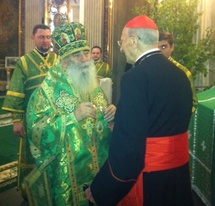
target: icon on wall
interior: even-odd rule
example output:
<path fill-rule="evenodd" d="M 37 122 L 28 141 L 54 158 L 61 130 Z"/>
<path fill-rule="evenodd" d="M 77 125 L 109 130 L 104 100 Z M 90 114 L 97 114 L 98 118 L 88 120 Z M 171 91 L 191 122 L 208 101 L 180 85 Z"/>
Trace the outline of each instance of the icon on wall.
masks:
<path fill-rule="evenodd" d="M 67 19 L 66 16 L 60 13 L 56 13 L 54 16 L 53 23 L 54 21 L 54 27 L 57 27 L 66 22 Z"/>

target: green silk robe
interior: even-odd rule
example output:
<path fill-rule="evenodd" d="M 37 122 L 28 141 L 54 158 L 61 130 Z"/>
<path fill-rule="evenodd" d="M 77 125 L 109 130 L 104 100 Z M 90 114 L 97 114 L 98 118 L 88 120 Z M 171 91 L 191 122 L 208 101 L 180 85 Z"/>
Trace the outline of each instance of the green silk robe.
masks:
<path fill-rule="evenodd" d="M 2 109 L 7 111 L 12 112 L 13 122 L 22 121 L 24 122 L 24 125 L 26 125 L 25 121 L 24 116 L 30 96 L 35 88 L 39 87 L 42 82 L 47 74 L 47 72 L 51 66 L 55 63 L 57 59 L 57 55 L 53 52 L 49 52 L 46 59 L 35 49 L 23 56 L 18 61 L 11 80 L 3 105 Z M 33 162 L 33 158 L 31 158 L 28 142 L 27 142 L 25 137 L 20 140 L 20 146 L 18 166 L 18 189 L 20 189 L 20 183 L 22 182 L 23 178 L 34 166 Z"/>
<path fill-rule="evenodd" d="M 102 61 L 101 59 L 95 62 L 95 63 L 97 74 L 97 75 L 99 78 L 103 78 L 107 77 L 112 79 L 113 82 L 113 74 L 111 69 L 107 63 Z"/>
<path fill-rule="evenodd" d="M 30 205 L 38 206 L 43 205 L 61 206 L 70 205 L 79 206 L 88 205 L 87 201 L 83 196 L 83 184 L 90 184 L 93 178 L 99 170 L 107 157 L 108 153 L 108 145 L 110 134 L 110 130 L 102 112 L 101 109 L 108 106 L 107 99 L 100 86 L 96 87 L 93 93 L 86 99 L 91 102 L 97 108 L 96 119 L 86 118 L 78 122 L 75 117 L 74 112 L 81 102 L 86 102 L 75 90 L 72 84 L 67 78 L 64 72 L 60 69 L 59 65 L 56 64 L 54 69 L 49 71 L 47 77 L 42 84 L 32 95 L 27 110 L 28 134 L 32 154 L 36 161 L 36 168 L 29 174 L 25 180 L 25 186 L 28 193 L 28 198 Z"/>

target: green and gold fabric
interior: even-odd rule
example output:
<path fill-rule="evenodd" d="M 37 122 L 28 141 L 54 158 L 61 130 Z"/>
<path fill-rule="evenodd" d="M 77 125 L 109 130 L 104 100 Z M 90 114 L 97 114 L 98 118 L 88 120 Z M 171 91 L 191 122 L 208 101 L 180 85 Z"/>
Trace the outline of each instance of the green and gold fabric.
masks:
<path fill-rule="evenodd" d="M 58 51 L 59 55 L 60 58 L 63 59 L 69 55 L 77 52 L 85 50 L 89 50 L 89 44 L 86 37 L 86 32 L 84 27 L 82 24 L 75 22 L 69 22 L 65 23 L 55 29 L 52 35 L 52 42 L 54 46 Z"/>
<path fill-rule="evenodd" d="M 107 63 L 102 61 L 101 59 L 95 62 L 95 63 L 97 75 L 99 78 L 107 78 L 105 77 L 111 78 L 112 82 L 113 80 L 113 74 L 111 69 Z"/>
<path fill-rule="evenodd" d="M 12 114 L 13 122 L 21 121 L 25 123 L 25 112 L 27 107 L 28 101 L 31 95 L 35 88 L 39 87 L 42 82 L 47 75 L 47 72 L 50 68 L 57 60 L 57 56 L 54 52 L 49 52 L 45 58 L 35 49 L 27 54 L 21 57 L 18 61 L 15 69 L 3 104 L 2 109 L 13 113 Z M 23 177 L 27 174 L 29 169 L 33 168 L 33 160 L 31 157 L 28 144 L 26 140 L 28 138 L 21 138 L 20 141 L 19 162 L 18 163 L 19 170 L 18 179 L 18 189 L 20 186 L 20 181 L 22 181 Z"/>
<path fill-rule="evenodd" d="M 25 180 L 25 186 L 28 193 L 28 198 L 31 205 L 72 205 L 81 206 L 88 205 L 87 201 L 83 196 L 83 184 L 90 184 L 93 178 L 99 170 L 107 157 L 108 153 L 108 144 L 110 135 L 110 131 L 108 127 L 108 123 L 104 120 L 104 115 L 101 109 L 108 106 L 107 100 L 100 86 L 94 88 L 93 93 L 86 96 L 80 96 L 75 89 L 71 81 L 68 80 L 66 74 L 61 69 L 57 63 L 54 69 L 49 72 L 47 77 L 42 84 L 32 95 L 28 105 L 27 114 L 28 127 L 27 130 L 30 142 L 31 151 L 36 161 L 36 168 L 29 174 Z M 86 118 L 78 122 L 75 117 L 74 112 L 80 103 L 86 101 L 90 102 L 97 108 L 96 119 Z"/>

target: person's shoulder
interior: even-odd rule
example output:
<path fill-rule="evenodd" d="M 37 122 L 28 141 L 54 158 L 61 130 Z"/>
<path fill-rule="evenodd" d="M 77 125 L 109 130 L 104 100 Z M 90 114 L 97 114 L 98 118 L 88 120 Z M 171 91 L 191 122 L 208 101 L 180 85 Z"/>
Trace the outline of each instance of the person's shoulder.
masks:
<path fill-rule="evenodd" d="M 109 70 L 110 67 L 108 63 L 102 60 L 98 60 L 100 61 L 97 61 L 96 65 L 98 66 L 96 67 L 101 66 L 102 66 L 102 67 L 107 69 L 108 68 Z"/>
<path fill-rule="evenodd" d="M 26 58 L 27 56 L 33 54 L 34 52 L 34 50 L 32 50 L 26 53 L 21 56 L 20 55 L 20 59 Z"/>
<path fill-rule="evenodd" d="M 186 73 L 187 76 L 193 75 L 192 74 L 189 69 L 177 61 L 171 57 L 169 59 L 172 63 L 176 65 L 177 67 L 178 68 Z"/>
<path fill-rule="evenodd" d="M 99 63 L 101 63 L 107 65 L 108 65 L 108 63 L 102 59 L 100 59 L 96 62 Z"/>
<path fill-rule="evenodd" d="M 143 77 L 142 72 L 144 71 L 141 71 L 141 67 L 139 68 L 138 66 L 134 67 L 136 66 L 133 67 L 126 72 L 124 73 L 122 77 L 124 78 L 122 79 L 137 79 L 139 77 Z"/>
<path fill-rule="evenodd" d="M 37 53 L 39 53 L 35 50 L 37 49 L 34 49 L 30 51 L 23 56 L 25 56 Z"/>
<path fill-rule="evenodd" d="M 35 56 L 37 53 L 35 49 L 32 50 L 24 54 L 19 58 L 22 59 L 26 59 L 30 57 L 28 56 Z"/>
<path fill-rule="evenodd" d="M 17 65 L 22 64 L 22 62 L 25 62 L 27 57 L 29 53 L 27 53 L 19 57 L 18 62 L 17 60 Z"/>
<path fill-rule="evenodd" d="M 20 55 L 19 61 L 21 61 L 22 62 L 27 60 L 28 58 L 29 60 L 29 56 L 35 55 L 35 50 L 33 50 L 29 51 L 30 52 L 23 54 L 21 57 Z"/>
<path fill-rule="evenodd" d="M 186 67 L 179 62 L 174 59 L 175 58 L 169 57 L 169 61 L 170 61 L 175 64 L 178 68 L 182 68 L 186 70 L 188 70 Z"/>
<path fill-rule="evenodd" d="M 109 68 L 111 66 L 106 62 L 104 62 L 104 65 Z"/>

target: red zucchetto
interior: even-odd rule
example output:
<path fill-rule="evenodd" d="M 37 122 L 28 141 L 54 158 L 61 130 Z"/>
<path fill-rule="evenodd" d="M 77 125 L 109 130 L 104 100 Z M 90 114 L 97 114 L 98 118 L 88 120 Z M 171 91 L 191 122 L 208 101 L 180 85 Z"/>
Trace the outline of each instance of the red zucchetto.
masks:
<path fill-rule="evenodd" d="M 142 16 L 138 16 L 129 21 L 125 26 L 125 27 L 130 28 L 141 28 L 156 29 L 156 30 L 158 29 L 157 26 L 153 20 L 148 17 L 144 15 L 140 15 Z"/>

